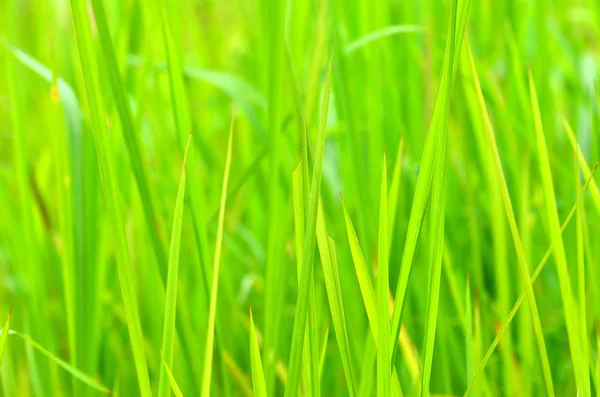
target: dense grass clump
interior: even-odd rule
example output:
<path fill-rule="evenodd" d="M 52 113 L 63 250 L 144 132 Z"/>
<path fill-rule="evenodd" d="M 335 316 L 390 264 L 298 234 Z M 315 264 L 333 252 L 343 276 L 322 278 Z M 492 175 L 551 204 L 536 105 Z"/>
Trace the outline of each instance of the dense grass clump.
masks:
<path fill-rule="evenodd" d="M 600 155 L 599 67 L 600 7 L 595 1 L 389 0 L 272 1 L 8 0 L 0 4 L 0 325 L 0 390 L 3 396 L 313 396 L 593 396 L 600 392 L 600 194 L 595 175 Z"/>

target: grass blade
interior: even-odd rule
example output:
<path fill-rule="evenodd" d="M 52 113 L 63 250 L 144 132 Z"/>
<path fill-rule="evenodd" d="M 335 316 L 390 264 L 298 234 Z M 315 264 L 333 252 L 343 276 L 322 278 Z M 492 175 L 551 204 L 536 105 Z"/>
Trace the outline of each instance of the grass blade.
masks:
<path fill-rule="evenodd" d="M 212 364 L 215 321 L 216 314 L 219 273 L 223 235 L 223 229 L 227 192 L 227 188 L 229 176 L 231 161 L 232 144 L 235 115 L 235 105 L 232 112 L 231 121 L 223 181 L 218 225 L 212 277 L 210 301 L 209 314 L 209 322 L 207 334 L 207 339 L 205 351 L 202 384 L 202 396 L 206 397 L 210 396 L 210 391 Z"/>
<path fill-rule="evenodd" d="M 2 332 L 0 335 L 0 367 L 2 364 L 7 345 L 8 336 L 9 332 Z M 9 313 L 9 314 L 2 330 L 9 330 L 10 325 L 10 321 L 12 314 L 12 307 Z"/>
<path fill-rule="evenodd" d="M 177 300 L 177 288 L 179 281 L 179 259 L 181 240 L 181 232 L 183 213 L 186 184 L 186 165 L 187 155 L 191 141 L 193 135 L 190 134 L 183 159 L 181 176 L 177 194 L 171 238 L 168 269 L 163 335 L 161 352 L 166 365 L 164 370 L 160 371 L 157 397 L 168 397 L 169 393 L 168 374 L 165 368 L 172 367 L 175 339 L 175 323 Z"/>
<path fill-rule="evenodd" d="M 168 377 L 170 386 L 173 393 L 176 397 L 184 397 L 170 368 L 170 367 L 165 360 L 164 356 L 161 350 L 161 358 L 162 366 L 164 369 Z M 160 386 L 159 389 L 160 391 Z"/>
<path fill-rule="evenodd" d="M 260 350 L 257 338 L 252 313 L 250 309 L 250 356 L 252 371 L 252 376 L 254 392 L 254 397 L 267 397 L 266 387 L 262 363 L 260 355 Z"/>
<path fill-rule="evenodd" d="M 345 48 L 345 54 L 348 55 L 371 43 L 385 38 L 390 36 L 409 33 L 423 33 L 424 31 L 423 26 L 413 25 L 394 25 L 383 28 L 365 35 L 350 43 Z"/>
<path fill-rule="evenodd" d="M 378 252 L 377 299 L 377 309 L 378 329 L 382 331 L 378 333 L 377 356 L 377 396 L 382 397 L 391 395 L 391 371 L 389 358 L 390 356 L 390 334 L 386 331 L 390 328 L 389 307 L 389 283 L 388 242 L 388 231 L 387 224 L 388 220 L 387 203 L 387 196 L 388 194 L 387 183 L 386 157 L 384 153 L 381 181 L 379 221 Z"/>

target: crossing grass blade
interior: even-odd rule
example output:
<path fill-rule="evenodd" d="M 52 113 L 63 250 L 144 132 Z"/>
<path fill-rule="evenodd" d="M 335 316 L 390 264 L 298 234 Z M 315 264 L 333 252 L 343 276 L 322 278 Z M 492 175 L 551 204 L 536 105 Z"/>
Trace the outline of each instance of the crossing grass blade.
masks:
<path fill-rule="evenodd" d="M 15 335 L 46 357 L 51 361 L 63 369 L 75 378 L 79 380 L 93 389 L 105 394 L 111 394 L 111 390 L 89 375 L 84 373 L 78 369 L 50 352 L 28 336 L 15 330 L 10 329 L 5 333 L 3 328 L 2 337 L 5 335 Z"/>
<path fill-rule="evenodd" d="M 482 374 L 484 369 L 498 344 L 508 329 L 513 319 L 521 305 L 525 299 L 527 293 L 523 292 L 519 297 L 498 331 L 494 339 L 480 363 L 463 396 L 463 397 L 467 397 L 471 395 L 478 379 Z M 534 283 L 546 264 L 553 252 L 554 248 L 553 244 L 551 243 L 532 275 L 531 274 L 530 285 Z M 577 203 L 575 203 L 561 226 L 560 231 L 562 234 L 574 215 L 577 208 Z M 590 183 L 600 163 L 599 161 L 595 166 L 585 184 L 581 189 L 580 194 L 584 193 Z"/>
<path fill-rule="evenodd" d="M 166 364 L 160 372 L 157 395 L 160 397 L 166 397 L 170 394 L 168 375 L 166 368 L 172 367 L 175 341 L 175 322 L 177 302 L 177 292 L 179 280 L 179 260 L 181 240 L 181 233 L 185 194 L 186 186 L 186 165 L 187 155 L 192 138 L 190 133 L 183 160 L 181 176 L 176 201 L 169 253 L 169 258 L 167 282 L 165 310 L 163 330 L 162 346 L 161 350 L 163 358 Z"/>
<path fill-rule="evenodd" d="M 92 121 L 94 140 L 104 195 L 111 223 L 117 265 L 130 340 L 140 391 L 141 397 L 151 397 L 151 390 L 144 348 L 143 336 L 135 293 L 135 289 L 124 226 L 123 214 L 120 205 L 113 161 L 110 151 L 111 146 L 109 141 L 105 115 L 104 103 L 102 99 L 95 51 L 90 29 L 90 24 L 87 9 L 83 0 L 72 0 L 71 3 L 81 63 Z"/>
<path fill-rule="evenodd" d="M 162 367 L 164 367 L 164 369 L 168 377 L 170 386 L 173 393 L 176 397 L 183 397 L 183 394 L 170 368 L 170 367 L 165 360 L 164 356 L 161 350 L 161 357 Z"/>
<path fill-rule="evenodd" d="M 294 396 L 298 392 L 299 376 L 305 328 L 307 320 L 310 283 L 313 270 L 315 241 L 317 224 L 317 216 L 320 193 L 324 151 L 329 105 L 333 56 L 333 50 L 328 65 L 321 112 L 318 136 L 314 160 L 312 181 L 311 185 L 304 245 L 303 250 L 303 261 L 299 286 L 299 290 L 294 317 L 295 321 L 292 336 L 291 348 L 288 366 L 288 380 L 285 392 L 286 397 Z"/>
<path fill-rule="evenodd" d="M 267 397 L 266 387 L 262 363 L 260 355 L 260 350 L 257 338 L 252 314 L 252 310 L 250 310 L 250 358 L 251 364 L 254 395 L 256 397 Z"/>
<path fill-rule="evenodd" d="M 389 253 L 388 248 L 388 227 L 387 196 L 388 194 L 387 183 L 386 157 L 384 153 L 380 190 L 379 232 L 378 239 L 378 259 L 377 282 L 377 309 L 378 329 L 377 358 L 377 395 L 381 397 L 389 396 L 391 393 L 391 370 L 389 358 L 390 356 L 390 336 L 388 330 L 390 328 L 389 309 L 389 266 L 388 257 Z"/>
<path fill-rule="evenodd" d="M 470 63 L 472 82 L 473 87 L 475 88 L 479 111 L 483 120 L 485 138 L 493 166 L 492 174 L 500 188 L 500 192 L 514 243 L 516 249 L 521 276 L 524 281 L 527 298 L 540 358 L 542 365 L 546 390 L 549 396 L 554 396 L 554 389 L 551 371 L 539 313 L 535 296 L 532 286 L 532 280 L 523 245 L 521 240 L 506 181 L 502 167 L 501 161 L 491 123 L 484 100 L 479 79 L 469 44 L 467 39 L 466 47 L 467 53 Z"/>
<path fill-rule="evenodd" d="M 235 115 L 235 104 L 231 116 L 231 122 L 228 141 L 226 160 L 221 195 L 221 202 L 219 216 L 213 267 L 209 310 L 207 338 L 205 350 L 202 383 L 202 396 L 206 397 L 210 396 L 211 375 L 213 359 L 213 348 L 215 332 L 215 322 L 217 303 L 219 276 L 223 236 L 223 232 L 228 183 L 231 163 L 233 134 Z"/>
<path fill-rule="evenodd" d="M 561 234 L 551 170 L 548 151 L 545 140 L 536 90 L 532 75 L 530 70 L 529 79 L 529 84 L 539 160 L 546 211 L 546 217 L 552 244 L 554 248 L 554 258 L 556 263 L 564 314 L 566 323 L 571 356 L 573 363 L 577 388 L 580 394 L 584 396 L 590 396 L 589 372 L 587 366 L 583 367 L 580 337 L 581 335 L 579 324 L 576 319 L 576 307 L 573 296 L 564 245 Z"/>
<path fill-rule="evenodd" d="M 394 25 L 370 33 L 348 44 L 345 48 L 346 55 L 349 55 L 367 45 L 390 36 L 411 33 L 417 33 L 421 34 L 425 32 L 422 26 L 414 25 Z"/>

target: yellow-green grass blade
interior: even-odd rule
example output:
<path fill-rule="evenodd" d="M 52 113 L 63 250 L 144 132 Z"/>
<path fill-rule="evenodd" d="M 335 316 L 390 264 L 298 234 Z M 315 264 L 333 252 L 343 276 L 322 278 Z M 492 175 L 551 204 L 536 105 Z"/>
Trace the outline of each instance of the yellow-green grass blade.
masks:
<path fill-rule="evenodd" d="M 313 173 L 307 217 L 307 221 L 303 251 L 303 264 L 301 270 L 299 289 L 294 318 L 295 319 L 291 343 L 291 348 L 288 367 L 288 380 L 285 392 L 286 397 L 295 396 L 298 390 L 302 352 L 306 324 L 307 322 L 310 282 L 313 271 L 315 241 L 317 225 L 317 216 L 320 193 L 324 151 L 331 85 L 331 74 L 333 58 L 331 55 L 329 62 L 320 118 L 319 129 L 313 168 Z"/>
<path fill-rule="evenodd" d="M 370 326 L 375 341 L 378 341 L 378 331 L 377 310 L 375 294 L 370 278 L 369 273 L 355 230 L 348 212 L 342 197 L 342 202 L 348 239 L 355 270 Z"/>
<path fill-rule="evenodd" d="M 2 332 L 0 336 L 0 367 L 2 364 L 7 345 L 8 336 L 8 332 Z M 13 311 L 12 307 L 11 309 L 8 316 L 3 328 L 2 327 L 2 331 L 9 330 L 10 325 L 10 321 L 12 314 L 12 309 Z"/>
<path fill-rule="evenodd" d="M 478 379 L 482 374 L 484 369 L 498 344 L 508 329 L 513 319 L 524 300 L 526 299 L 527 294 L 524 290 L 519 297 L 498 331 L 494 339 L 480 363 L 463 396 L 467 397 L 472 394 Z M 553 243 L 548 248 L 535 270 L 530 279 L 531 287 L 543 269 L 554 250 Z M 574 215 L 577 208 L 577 203 L 575 203 L 562 225 L 560 230 L 562 234 Z M 596 171 L 600 162 L 596 164 L 596 165 L 586 183 L 582 188 L 580 194 L 583 194 Z"/>
<path fill-rule="evenodd" d="M 183 397 L 183 394 L 171 370 L 169 365 L 168 365 L 162 352 L 161 350 L 161 357 L 162 367 L 166 373 L 167 374 L 171 390 L 176 397 Z M 161 373 L 162 375 L 162 370 Z"/>
<path fill-rule="evenodd" d="M 442 111 L 447 106 L 456 74 L 451 71 L 457 68 L 459 54 L 471 4 L 471 0 L 465 0 L 454 5 L 456 12 L 451 18 L 456 20 L 455 27 L 447 41 L 445 55 L 445 59 L 441 82 L 437 92 L 431 121 L 420 164 L 420 170 L 417 180 L 409 218 L 403 253 L 400 266 L 400 273 L 394 296 L 395 302 L 392 316 L 391 327 L 392 359 L 395 355 L 395 345 L 400 331 L 401 319 L 417 245 L 433 175 L 433 165 L 437 146 L 438 125 L 441 121 Z M 457 45 L 453 44 L 456 37 Z"/>
<path fill-rule="evenodd" d="M 399 142 L 392 177 L 391 183 L 389 188 L 388 199 L 388 257 L 389 257 L 393 243 L 393 237 L 396 221 L 396 216 L 401 183 L 402 168 L 402 164 L 404 152 L 404 135 L 402 135 Z"/>
<path fill-rule="evenodd" d="M 388 229 L 387 196 L 388 194 L 387 183 L 386 157 L 384 153 L 381 178 L 379 220 L 378 251 L 377 290 L 377 316 L 378 328 L 382 332 L 378 332 L 377 355 L 377 396 L 382 397 L 391 395 L 391 370 L 389 358 L 390 356 L 390 335 L 388 331 L 390 327 L 389 308 L 389 292 Z"/>
<path fill-rule="evenodd" d="M 584 384 L 586 388 L 590 388 L 590 380 L 589 341 L 587 331 L 587 313 L 585 275 L 585 262 L 586 258 L 585 254 L 584 241 L 586 229 L 584 229 L 584 219 L 586 219 L 586 213 L 584 204 L 580 193 L 581 187 L 580 170 L 576 158 L 574 172 L 577 199 L 576 228 L 576 249 L 577 271 L 577 286 L 579 311 L 578 315 L 579 319 L 581 350 L 581 365 Z M 592 391 L 586 389 L 586 393 Z"/>
<path fill-rule="evenodd" d="M 100 174 L 112 230 L 122 295 L 126 314 L 126 318 L 141 396 L 146 397 L 151 396 L 151 389 L 146 362 L 143 337 L 137 305 L 134 282 L 125 232 L 123 215 L 119 200 L 119 194 L 116 182 L 115 170 L 110 149 L 111 145 L 109 140 L 105 117 L 105 107 L 101 93 L 95 50 L 90 29 L 89 17 L 85 3 L 81 0 L 71 0 L 73 17 L 81 62 L 92 122 L 95 145 Z"/>
<path fill-rule="evenodd" d="M 579 324 L 577 320 L 576 306 L 574 301 L 563 240 L 561 235 L 550 162 L 543 129 L 537 95 L 533 79 L 530 71 L 529 84 L 539 160 L 546 211 L 546 215 L 551 241 L 554 247 L 554 257 L 556 264 L 567 331 L 570 349 L 578 392 L 584 396 L 590 396 L 589 376 L 585 376 L 589 368 L 583 366 L 581 351 Z"/>
<path fill-rule="evenodd" d="M 111 390 L 99 382 L 91 376 L 86 374 L 77 368 L 69 364 L 52 353 L 43 347 L 38 343 L 23 333 L 8 328 L 6 334 L 17 336 L 43 355 L 49 359 L 49 360 L 63 369 L 71 375 L 90 387 L 105 394 L 111 394 Z M 2 337 L 5 334 L 4 329 L 2 331 Z"/>
<path fill-rule="evenodd" d="M 352 360 L 349 342 L 346 317 L 344 311 L 337 259 L 335 245 L 327 233 L 326 223 L 323 212 L 322 203 L 320 203 L 317 217 L 316 236 L 318 243 L 328 300 L 338 347 L 340 354 L 349 395 L 352 396 L 356 395 Z"/>
<path fill-rule="evenodd" d="M 265 380 L 258 342 L 251 309 L 250 309 L 250 357 L 252 373 L 253 387 L 255 397 L 265 397 L 267 396 Z"/>
<path fill-rule="evenodd" d="M 554 395 L 554 389 L 551 371 L 539 313 L 535 296 L 532 286 L 527 258 L 521 240 L 518 228 L 500 158 L 496 141 L 481 89 L 479 79 L 468 41 L 466 47 L 469 58 L 471 70 L 472 83 L 475 90 L 480 113 L 483 119 L 485 139 L 487 141 L 488 151 L 493 168 L 493 175 L 499 187 L 513 240 L 516 250 L 521 276 L 524 281 L 528 302 L 530 312 L 544 376 L 546 391 L 550 396 Z"/>
<path fill-rule="evenodd" d="M 186 185 L 186 165 L 187 155 L 192 138 L 190 133 L 186 147 L 182 165 L 182 170 L 176 200 L 169 253 L 169 257 L 167 281 L 165 308 L 161 354 L 166 364 L 160 371 L 157 396 L 160 397 L 168 397 L 170 392 L 166 367 L 172 367 L 175 341 L 175 324 L 177 301 L 177 294 L 179 279 L 179 259 L 181 240 L 181 233 Z"/>
<path fill-rule="evenodd" d="M 212 273 L 212 277 L 208 323 L 207 338 L 205 350 L 201 394 L 204 397 L 210 396 L 211 375 L 213 360 L 213 348 L 215 332 L 215 322 L 217 306 L 218 285 L 222 246 L 224 222 L 228 183 L 231 163 L 233 134 L 235 115 L 235 105 L 232 112 L 225 166 L 221 196 L 221 202 L 217 230 L 216 243 Z"/>

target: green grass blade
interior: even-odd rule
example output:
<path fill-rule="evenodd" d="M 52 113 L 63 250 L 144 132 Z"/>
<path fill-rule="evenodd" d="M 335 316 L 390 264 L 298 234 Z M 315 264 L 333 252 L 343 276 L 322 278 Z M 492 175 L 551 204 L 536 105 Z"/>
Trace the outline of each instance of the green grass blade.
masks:
<path fill-rule="evenodd" d="M 299 375 L 306 322 L 307 322 L 310 282 L 313 270 L 315 241 L 317 221 L 317 216 L 320 193 L 324 151 L 331 85 L 331 74 L 333 58 L 331 55 L 329 62 L 321 112 L 316 150 L 314 160 L 313 172 L 308 211 L 307 222 L 303 252 L 303 262 L 300 280 L 299 289 L 295 312 L 295 321 L 293 330 L 288 370 L 288 381 L 285 392 L 286 397 L 295 396 L 298 391 Z"/>
<path fill-rule="evenodd" d="M 17 336 L 35 349 L 54 363 L 63 369 L 71 375 L 87 385 L 93 389 L 94 389 L 105 394 L 111 394 L 112 391 L 92 377 L 84 373 L 78 369 L 59 358 L 43 347 L 38 343 L 26 335 L 17 331 L 10 329 L 7 333 L 8 334 Z M 2 332 L 3 336 L 5 333 Z"/>
<path fill-rule="evenodd" d="M 390 36 L 402 34 L 413 33 L 423 34 L 424 30 L 422 26 L 414 25 L 396 25 L 392 26 L 389 26 L 375 31 L 365 35 L 345 46 L 345 54 L 348 55 L 374 42 Z"/>
<path fill-rule="evenodd" d="M 250 309 L 250 358 L 252 370 L 252 375 L 254 394 L 255 397 L 267 397 L 266 387 L 262 363 L 260 355 L 260 349 L 258 344 L 252 313 Z"/>
<path fill-rule="evenodd" d="M 166 364 L 160 372 L 157 397 L 168 397 L 170 392 L 166 367 L 172 367 L 175 341 L 175 324 L 177 300 L 177 289 L 179 281 L 179 260 L 181 240 L 181 233 L 186 183 L 186 165 L 187 155 L 192 138 L 190 133 L 183 160 L 181 176 L 176 201 L 169 253 L 169 258 L 167 282 L 165 310 L 163 330 L 162 346 L 161 351 Z"/>
<path fill-rule="evenodd" d="M 531 72 L 529 78 L 531 101 L 532 105 L 541 175 L 545 200 L 547 222 L 552 243 L 554 247 L 554 257 L 556 262 L 565 319 L 570 349 L 578 391 L 584 396 L 590 396 L 589 376 L 584 375 L 588 372 L 587 365 L 584 369 L 581 357 L 581 349 L 579 325 L 576 319 L 576 308 L 572 291 L 563 241 L 561 235 L 549 157 L 544 135 L 536 91 Z"/>
<path fill-rule="evenodd" d="M 183 394 L 179 387 L 179 386 L 170 368 L 170 367 L 165 360 L 165 358 L 161 350 L 161 358 L 162 366 L 164 369 L 168 377 L 170 386 L 173 393 L 176 397 L 183 397 Z"/>
<path fill-rule="evenodd" d="M 216 243 L 212 276 L 211 290 L 209 312 L 209 320 L 204 360 L 202 383 L 202 396 L 206 397 L 210 396 L 211 375 L 213 360 L 213 346 L 215 331 L 215 321 L 217 305 L 218 285 L 223 235 L 223 230 L 228 183 L 231 163 L 233 134 L 235 115 L 235 105 L 232 112 L 231 121 L 223 181 L 221 197 L 221 203 L 219 215 Z"/>
<path fill-rule="evenodd" d="M 393 241 L 393 237 L 396 221 L 396 216 L 401 183 L 402 168 L 402 164 L 404 152 L 404 134 L 400 138 L 397 152 L 390 186 L 388 196 L 388 250 L 388 257 L 390 255 Z"/>
<path fill-rule="evenodd" d="M 378 329 L 377 310 L 375 294 L 370 278 L 369 273 L 355 230 L 342 197 L 342 202 L 348 239 L 355 269 L 367 315 L 372 333 L 375 340 L 378 341 Z"/>
<path fill-rule="evenodd" d="M 322 204 L 320 204 L 317 220 L 316 230 L 316 234 L 323 271 L 329 306 L 333 322 L 335 334 L 340 354 L 349 395 L 352 396 L 356 395 L 352 361 L 350 350 L 346 317 L 344 312 L 337 260 L 337 256 L 334 243 L 328 235 L 325 219 L 323 213 Z"/>
<path fill-rule="evenodd" d="M 377 355 L 377 396 L 382 397 L 391 395 L 391 370 L 389 358 L 390 356 L 390 334 L 386 331 L 390 328 L 389 307 L 389 282 L 388 241 L 388 228 L 387 195 L 388 195 L 387 182 L 386 157 L 384 153 L 381 181 L 379 221 L 378 252 L 377 291 L 377 310 L 378 328 L 382 332 L 378 332 Z"/>
<path fill-rule="evenodd" d="M 72 0 L 73 17 L 86 89 L 92 120 L 94 139 L 104 194 L 108 209 L 112 230 L 122 295 L 126 314 L 126 318 L 141 396 L 146 397 L 151 396 L 151 389 L 146 362 L 143 337 L 137 305 L 133 277 L 124 227 L 123 215 L 119 200 L 119 194 L 116 183 L 115 170 L 110 151 L 110 145 L 105 118 L 105 111 L 100 86 L 96 58 L 87 9 L 83 1 L 79 0 Z"/>

